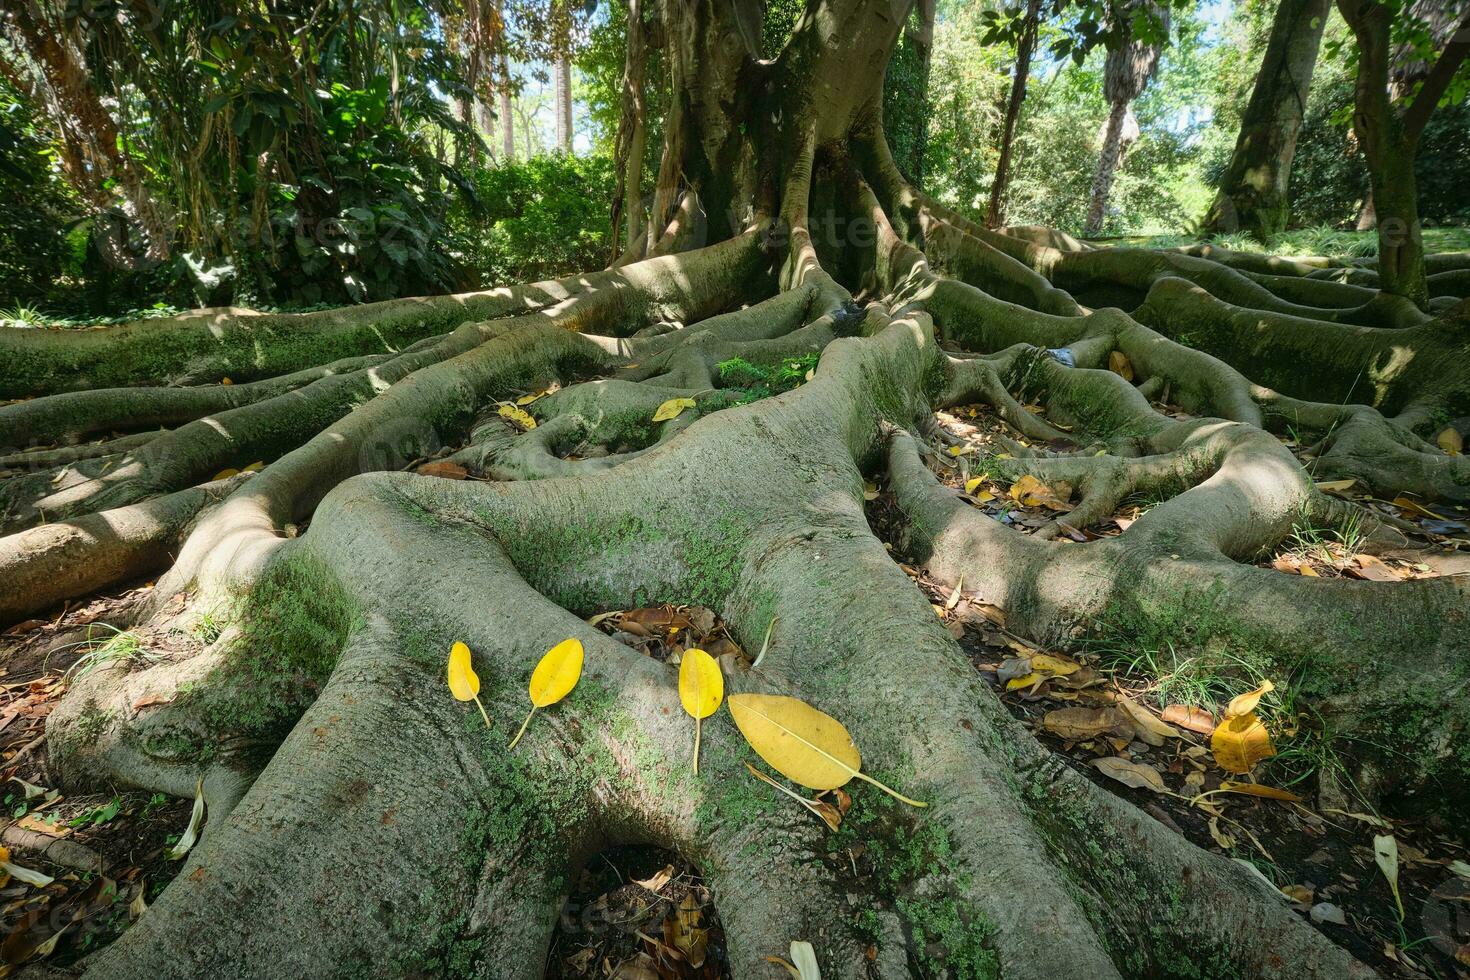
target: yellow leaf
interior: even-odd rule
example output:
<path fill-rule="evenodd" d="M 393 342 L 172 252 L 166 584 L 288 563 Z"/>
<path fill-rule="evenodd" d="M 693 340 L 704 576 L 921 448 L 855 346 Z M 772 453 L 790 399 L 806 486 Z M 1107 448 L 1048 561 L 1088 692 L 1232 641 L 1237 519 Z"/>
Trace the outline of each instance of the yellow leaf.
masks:
<path fill-rule="evenodd" d="M 708 929 L 702 927 L 702 911 L 693 891 L 689 891 L 684 897 L 671 920 L 670 938 L 674 947 L 680 952 L 691 967 L 697 969 L 704 964 L 707 955 Z"/>
<path fill-rule="evenodd" d="M 515 405 L 522 407 L 528 405 L 543 397 L 548 393 L 544 390 L 523 396 L 516 400 Z"/>
<path fill-rule="evenodd" d="M 1460 455 L 1463 451 L 1463 438 L 1457 429 L 1452 426 L 1448 426 L 1436 436 L 1436 444 L 1446 453 L 1450 455 Z"/>
<path fill-rule="evenodd" d="M 674 398 L 666 401 L 659 405 L 651 420 L 655 422 L 662 422 L 674 419 L 687 409 L 695 407 L 696 401 L 691 398 Z"/>
<path fill-rule="evenodd" d="M 1420 516 L 1440 520 L 1447 520 L 1443 516 L 1404 496 L 1399 496 L 1392 501 L 1394 505 L 1414 516 Z"/>
<path fill-rule="evenodd" d="M 974 452 L 974 447 L 966 445 L 967 446 L 952 446 L 947 449 L 948 454 L 953 457 L 957 457 Z"/>
<path fill-rule="evenodd" d="M 241 471 L 248 473 L 261 471 L 265 465 L 263 461 L 258 461 L 243 468 Z"/>
<path fill-rule="evenodd" d="M 1324 492 L 1340 493 L 1349 489 L 1357 482 L 1355 478 L 1348 478 L 1340 480 L 1319 482 L 1315 484 L 1316 488 Z"/>
<path fill-rule="evenodd" d="M 480 690 L 480 681 L 471 664 L 471 652 L 467 645 L 462 642 L 454 642 L 449 657 L 447 670 L 448 682 L 452 695 L 459 701 L 468 701 L 474 699 Z"/>
<path fill-rule="evenodd" d="M 240 471 L 234 468 L 228 468 L 221 471 L 212 478 L 213 481 L 225 480 L 238 475 Z"/>
<path fill-rule="evenodd" d="M 499 415 L 527 430 L 534 429 L 537 423 L 533 417 L 523 409 L 514 405 L 507 404 L 499 407 L 498 411 Z"/>
<path fill-rule="evenodd" d="M 1031 658 L 1030 667 L 1031 671 L 1039 671 L 1058 676 L 1067 676 L 1081 669 L 1081 664 L 1068 658 L 1054 656 L 1046 654 L 1036 654 Z"/>
<path fill-rule="evenodd" d="M 1225 711 L 1226 718 L 1244 715 L 1254 712 L 1261 698 L 1275 689 L 1272 681 L 1266 680 L 1260 687 L 1248 693 L 1237 696 L 1231 700 Z"/>
<path fill-rule="evenodd" d="M 1247 774 L 1256 763 L 1275 754 L 1275 750 L 1267 730 L 1253 712 L 1228 718 L 1217 727 L 1211 737 L 1211 750 L 1217 764 L 1228 772 L 1239 775 Z"/>
<path fill-rule="evenodd" d="M 1219 788 L 1220 792 L 1250 795 L 1264 798 L 1296 803 L 1303 802 L 1303 798 L 1286 790 L 1261 784 L 1224 781 Z"/>
<path fill-rule="evenodd" d="M 228 386 L 233 385 L 232 379 L 226 376 L 221 378 L 220 384 L 223 386 Z"/>
<path fill-rule="evenodd" d="M 490 720 L 477 696 L 480 689 L 480 681 L 471 664 L 471 652 L 466 644 L 457 641 L 452 645 L 447 667 L 447 675 L 448 685 L 453 696 L 460 701 L 475 700 L 487 727 L 490 727 Z"/>
<path fill-rule="evenodd" d="M 722 702 L 724 693 L 723 678 L 717 661 L 702 649 L 692 648 L 684 652 L 680 665 L 678 691 L 683 708 L 696 720 L 693 771 L 697 776 L 702 719 L 713 714 Z"/>
<path fill-rule="evenodd" d="M 555 704 L 568 695 L 579 681 L 584 661 L 584 649 L 582 643 L 575 638 L 569 638 L 556 645 L 543 656 L 534 670 L 528 686 L 528 693 L 534 706 L 507 750 L 513 750 L 527 728 L 536 710 Z"/>
<path fill-rule="evenodd" d="M 907 798 L 860 772 L 861 756 L 849 733 L 836 719 L 793 697 L 746 693 L 731 695 L 727 700 L 731 714 L 742 733 L 761 758 L 788 779 L 814 790 L 837 789 L 856 776 L 910 805 L 922 806 L 926 804 Z"/>
<path fill-rule="evenodd" d="M 965 488 L 966 493 L 974 494 L 977 489 L 982 486 L 985 481 L 985 477 L 974 477 L 966 481 Z"/>
<path fill-rule="evenodd" d="M 1128 357 L 1121 351 L 1115 350 L 1109 353 L 1109 370 L 1130 382 L 1134 380 L 1134 373 Z"/>

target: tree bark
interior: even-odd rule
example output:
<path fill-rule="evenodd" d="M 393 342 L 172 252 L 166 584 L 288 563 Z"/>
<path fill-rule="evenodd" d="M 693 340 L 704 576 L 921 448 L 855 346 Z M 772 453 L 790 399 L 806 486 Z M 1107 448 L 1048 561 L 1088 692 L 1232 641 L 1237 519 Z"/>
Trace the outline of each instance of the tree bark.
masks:
<path fill-rule="evenodd" d="M 554 65 L 554 85 L 555 89 L 554 108 L 556 119 L 556 146 L 558 151 L 569 155 L 572 151 L 573 129 L 572 125 L 573 113 L 571 89 L 571 68 L 569 55 L 564 51 L 560 51 L 555 54 Z"/>
<path fill-rule="evenodd" d="M 998 161 L 985 219 L 986 227 L 996 229 L 1004 225 L 1004 197 L 1009 179 L 1014 135 L 1025 97 L 1029 74 L 1029 67 L 1039 32 L 1041 0 L 1028 0 L 1025 17 L 1018 41 L 1012 83 L 1005 105 Z"/>
<path fill-rule="evenodd" d="M 1232 861 L 1203 851 L 1071 768 L 1015 722 L 868 523 L 864 481 L 881 481 L 898 515 L 893 541 L 956 589 L 995 605 L 1036 644 L 1062 642 L 1112 621 L 1130 637 L 1157 633 L 1181 657 L 1223 650 L 1301 685 L 1353 752 L 1342 759 L 1371 791 L 1465 822 L 1467 591 L 1458 577 L 1390 583 L 1289 577 L 1257 563 L 1302 521 L 1367 520 L 1315 482 L 1350 475 L 1378 495 L 1465 500 L 1470 460 L 1438 451 L 1422 430 L 1470 410 L 1464 303 L 1440 315 L 1317 273 L 1376 275 L 1372 267 L 1200 250 L 1089 249 L 1045 228 L 997 234 L 935 204 L 897 171 L 881 126 L 882 71 L 904 19 L 887 0 L 823 0 L 772 60 L 752 49 L 747 5 L 691 0 L 666 20 L 672 93 L 648 258 L 551 282 L 298 315 L 225 310 L 87 331 L 0 330 L 0 398 L 38 396 L 0 408 L 0 512 L 0 616 L 22 618 L 84 590 L 161 572 L 136 624 L 180 639 L 168 657 L 79 675 L 47 720 L 49 766 L 66 790 L 121 784 L 188 796 L 202 783 L 209 820 L 183 871 L 123 937 L 81 964 L 95 978 L 419 975 L 539 977 L 567 881 L 603 847 L 657 841 L 700 863 L 719 907 L 733 976 L 762 977 L 796 937 L 812 943 L 825 976 L 1126 977 L 1190 972 L 1301 980 L 1372 975 Z M 761 666 L 729 671 L 729 690 L 793 694 L 840 718 L 863 749 L 864 770 L 930 805 L 921 811 L 849 785 L 867 856 L 838 852 L 820 823 L 795 820 L 744 772 L 751 753 L 725 714 L 708 719 L 697 777 L 672 669 L 601 634 L 585 618 L 662 600 L 714 609 L 744 649 L 767 648 Z M 1074 544 L 1056 521 L 1028 535 L 977 510 L 937 481 L 920 452 L 936 409 L 985 402 L 1018 433 L 951 459 L 1079 488 L 1074 520 L 1106 518 L 1131 493 L 1165 498 L 1122 534 Z M 546 648 L 572 636 L 588 650 L 581 683 L 506 751 L 526 706 L 524 681 Z M 471 647 L 491 728 L 444 689 L 444 656 L 455 640 Z M 818 355 L 811 378 L 776 396 L 730 379 L 732 360 L 770 370 Z M 409 471 L 429 457 L 462 464 L 476 479 L 444 480 Z M 1141 297 L 1134 315 L 1077 299 L 1102 289 Z M 1310 474 L 1274 433 L 1317 439 Z M 1179 596 L 1204 596 L 1209 615 L 1178 624 Z M 131 425 L 148 427 L 98 445 L 53 445 Z M 228 624 L 213 642 L 190 640 L 207 614 Z M 532 426 L 511 424 L 500 410 L 525 395 Z M 1106 369 L 1115 351 L 1132 363 L 1134 382 Z M 689 399 L 675 419 L 651 420 L 672 399 Z M 1440 274 L 1464 272 L 1465 258 L 1438 257 Z M 260 460 L 258 473 L 211 480 Z"/>
<path fill-rule="evenodd" d="M 1217 196 L 1203 222 L 1203 229 L 1219 234 L 1244 230 L 1265 244 L 1286 229 L 1290 216 L 1288 189 L 1291 166 L 1331 0 L 1281 0 L 1249 103 L 1242 114 L 1241 126 L 1234 152 L 1222 176 Z"/>
<path fill-rule="evenodd" d="M 1430 67 L 1414 97 L 1395 106 L 1390 88 L 1394 12 L 1380 0 L 1338 0 L 1338 8 L 1358 41 L 1358 71 L 1355 88 L 1354 128 L 1361 141 L 1368 164 L 1372 200 L 1378 233 L 1380 285 L 1385 291 L 1408 298 L 1422 309 L 1429 301 L 1414 169 L 1419 139 L 1428 119 L 1470 51 L 1470 15 L 1464 15 L 1461 24 Z"/>
<path fill-rule="evenodd" d="M 1113 102 L 1106 122 L 1096 170 L 1090 193 L 1088 213 L 1084 225 L 1084 234 L 1096 235 L 1102 230 L 1106 214 L 1106 208 L 1112 185 L 1127 149 L 1128 138 L 1127 127 L 1130 116 L 1128 100 L 1119 99 Z"/>

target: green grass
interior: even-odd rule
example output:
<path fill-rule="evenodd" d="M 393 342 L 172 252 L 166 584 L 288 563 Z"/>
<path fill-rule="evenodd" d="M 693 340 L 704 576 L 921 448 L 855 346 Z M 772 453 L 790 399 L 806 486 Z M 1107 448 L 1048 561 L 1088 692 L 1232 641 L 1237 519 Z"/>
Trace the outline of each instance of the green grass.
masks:
<path fill-rule="evenodd" d="M 88 627 L 87 639 L 59 649 L 84 648 L 83 654 L 66 670 L 66 676 L 82 677 L 97 670 L 119 665 L 125 666 L 137 661 L 155 663 L 163 659 L 147 649 L 138 634 L 105 624 L 95 624 Z M 93 635 L 99 631 L 102 636 Z"/>

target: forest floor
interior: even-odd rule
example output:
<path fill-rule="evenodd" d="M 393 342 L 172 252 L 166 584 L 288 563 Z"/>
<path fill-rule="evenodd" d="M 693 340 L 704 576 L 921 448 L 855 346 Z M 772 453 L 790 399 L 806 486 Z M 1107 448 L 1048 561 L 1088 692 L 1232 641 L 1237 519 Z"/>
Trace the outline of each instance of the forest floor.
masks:
<path fill-rule="evenodd" d="M 1079 772 L 1132 802 L 1197 845 L 1247 863 L 1281 893 L 1281 899 L 1360 959 L 1390 976 L 1470 979 L 1470 850 L 1431 822 L 1386 819 L 1336 778 L 1338 750 L 1292 697 L 1292 677 L 1272 677 L 1259 711 L 1275 743 L 1276 755 L 1246 777 L 1224 771 L 1212 754 L 1210 733 L 1244 686 L 1202 659 L 1165 674 L 1145 637 L 1117 636 L 1042 647 L 1007 630 L 1004 613 L 964 587 L 943 588 L 904 553 L 895 503 L 881 484 L 866 493 L 870 524 L 1016 718 Z M 65 797 L 48 784 L 43 721 L 71 680 L 81 672 L 149 661 L 157 652 L 213 639 L 202 635 L 143 635 L 114 627 L 152 584 L 143 582 L 18 625 L 0 635 L 0 773 L 5 782 L 0 837 L 15 863 L 55 879 L 40 887 L 12 878 L 0 892 L 0 977 L 31 957 L 66 964 L 110 941 L 140 914 L 183 864 L 167 855 L 189 826 L 192 801 L 131 792 Z M 548 957 L 546 976 L 638 980 L 726 977 L 720 918 L 698 869 L 675 853 L 626 846 L 595 855 L 573 882 Z M 1375 500 L 1347 481 L 1321 487 L 1413 527 L 1397 548 L 1370 554 L 1353 532 L 1322 533 L 1306 526 L 1260 563 L 1286 574 L 1391 579 L 1470 573 L 1470 509 L 1423 506 L 1411 499 Z M 1066 525 L 1072 487 L 996 482 L 977 463 L 994 437 L 1020 438 L 983 405 L 937 413 L 932 469 L 972 505 L 1021 531 L 1059 530 L 1059 540 L 1083 541 L 1119 533 L 1157 501 L 1133 498 L 1106 520 L 1083 528 Z M 742 650 L 711 609 L 663 606 L 602 612 L 592 623 L 631 647 L 670 663 L 696 645 L 717 657 L 757 661 L 761 652 Z M 770 806 L 789 809 L 791 821 L 821 820 L 833 830 L 833 856 L 859 879 L 873 872 L 856 820 L 843 827 L 850 801 L 840 790 L 817 797 L 771 785 Z M 1399 905 L 1373 847 L 1381 833 L 1396 838 Z M 412 467 L 435 477 L 465 478 L 452 463 L 418 460 Z M 1285 440 L 1310 471 L 1308 450 Z M 1178 407 L 1160 404 L 1164 413 L 1184 418 Z"/>

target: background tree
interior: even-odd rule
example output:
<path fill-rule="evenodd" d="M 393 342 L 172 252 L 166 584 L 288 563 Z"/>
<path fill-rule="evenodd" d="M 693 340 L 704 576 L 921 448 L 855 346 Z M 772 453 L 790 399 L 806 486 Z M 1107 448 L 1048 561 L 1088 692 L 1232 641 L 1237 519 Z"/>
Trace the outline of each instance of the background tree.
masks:
<path fill-rule="evenodd" d="M 1016 54 L 1011 84 L 1005 103 L 999 141 L 999 154 L 985 217 L 986 226 L 995 229 L 1004 224 L 1003 215 L 1004 196 L 1008 181 L 1015 130 L 1025 98 L 1032 57 L 1039 35 L 1043 0 L 1026 0 L 1024 7 L 1018 8 L 1008 20 L 996 22 L 986 36 L 987 43 L 999 41 L 1008 35 L 1013 38 Z"/>
<path fill-rule="evenodd" d="M 1104 92 L 1110 108 L 1102 133 L 1097 168 L 1093 181 L 1088 213 L 1082 230 L 1089 235 L 1097 234 L 1102 228 L 1114 176 L 1127 149 L 1138 137 L 1138 126 L 1129 105 L 1141 94 L 1157 67 L 1161 50 L 1168 38 L 1169 12 L 1148 0 L 1130 1 L 1112 7 L 1105 45 L 1107 52 L 1104 75 Z"/>
<path fill-rule="evenodd" d="M 1354 129 L 1362 143 L 1369 171 L 1371 192 L 1377 220 L 1380 286 L 1386 291 L 1407 297 L 1422 307 L 1429 299 L 1423 255 L 1422 229 L 1418 211 L 1418 192 L 1414 165 L 1420 137 L 1440 100 L 1464 98 L 1466 84 L 1459 71 L 1470 55 L 1470 9 L 1459 12 L 1459 26 L 1440 52 L 1423 51 L 1423 60 L 1430 65 L 1414 93 L 1395 103 L 1389 82 L 1395 33 L 1413 32 L 1422 47 L 1431 44 L 1421 18 L 1396 16 L 1396 7 L 1379 0 L 1338 0 L 1338 8 L 1357 40 L 1357 79 L 1355 88 Z"/>
<path fill-rule="evenodd" d="M 1332 6 L 1330 0 L 1280 0 L 1249 102 L 1243 113 L 1235 149 L 1221 178 L 1217 195 L 1201 226 L 1206 230 L 1222 234 L 1244 230 L 1266 244 L 1286 229 L 1290 219 L 1289 182 L 1296 143 L 1308 103 L 1311 81 L 1322 38 Z"/>

